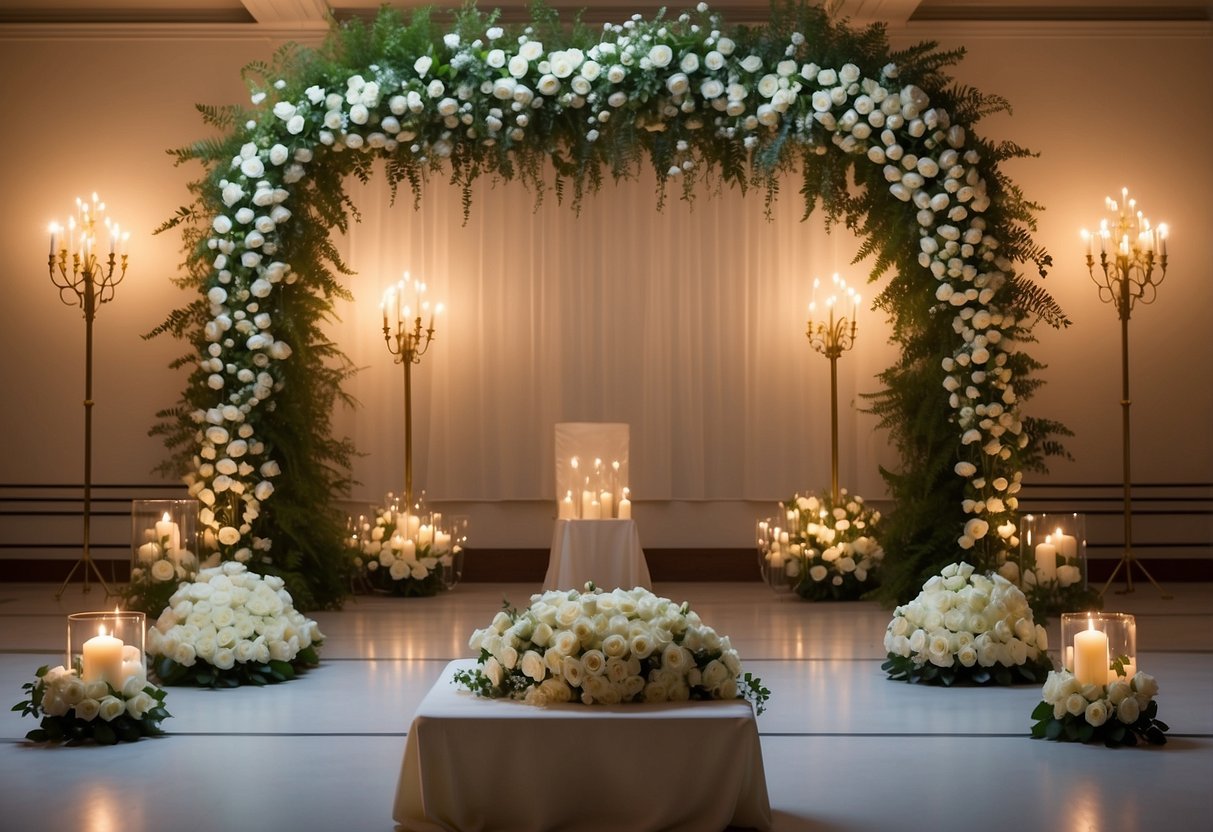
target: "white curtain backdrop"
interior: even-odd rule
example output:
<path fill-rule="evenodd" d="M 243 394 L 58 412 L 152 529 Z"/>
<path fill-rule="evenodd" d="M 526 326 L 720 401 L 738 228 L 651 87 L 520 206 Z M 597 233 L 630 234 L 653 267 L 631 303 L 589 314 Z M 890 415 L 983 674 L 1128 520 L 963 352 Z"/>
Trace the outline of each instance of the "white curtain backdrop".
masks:
<path fill-rule="evenodd" d="M 406 189 L 394 207 L 382 178 L 348 186 L 362 218 L 340 243 L 357 275 L 349 279 L 356 301 L 342 306 L 332 335 L 362 370 L 349 387 L 362 407 L 336 416 L 337 433 L 352 437 L 363 455 L 356 465 L 355 499 L 372 500 L 403 486 L 403 373 L 386 352 L 378 303 L 384 290 L 406 270 L 428 282 L 430 298 L 445 302 L 434 343 L 414 372 L 414 486 L 436 500 L 524 500 L 553 498 L 553 425 L 562 421 L 618 421 L 631 425 L 631 488 L 639 500 L 774 499 L 829 483 L 829 364 L 808 347 L 804 332 L 812 279 L 838 272 L 855 276 L 868 299 L 876 292 L 861 279 L 867 269 L 849 264 L 857 243 L 843 228 L 828 236 L 819 217 L 802 223 L 797 183 L 788 181 L 769 221 L 763 214 L 763 193 L 703 192 L 689 205 L 672 186 L 664 212 L 656 211 L 654 176 L 646 172 L 638 181 L 604 184 L 601 193 L 586 198 L 579 215 L 548 191 L 537 208 L 534 194 L 517 184 L 477 185 L 467 225 L 463 224 L 459 192 L 442 180 L 429 182 L 418 211 Z M 859 347 L 839 362 L 844 482 L 874 482 L 884 442 L 871 438 L 873 419 L 855 412 L 856 393 L 875 389 L 874 373 L 890 362 L 881 315 L 861 314 Z"/>

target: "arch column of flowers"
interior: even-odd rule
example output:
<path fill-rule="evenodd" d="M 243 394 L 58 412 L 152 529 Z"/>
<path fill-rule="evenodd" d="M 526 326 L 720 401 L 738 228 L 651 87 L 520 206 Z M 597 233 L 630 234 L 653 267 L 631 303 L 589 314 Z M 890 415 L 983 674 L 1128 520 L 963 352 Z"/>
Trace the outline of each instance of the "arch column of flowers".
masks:
<path fill-rule="evenodd" d="M 226 135 L 178 152 L 181 159 L 201 159 L 210 171 L 195 187 L 197 202 L 165 226 L 184 225 L 192 272 L 181 282 L 200 289 L 200 298 L 163 326 L 190 341 L 197 353 L 183 404 L 162 426 L 223 557 L 289 575 L 329 556 L 340 538 L 323 502 L 345 483 L 341 469 L 350 449 L 327 435 L 327 415 L 347 371 L 318 328 L 344 290 L 335 272 L 345 271 L 327 236 L 347 221 L 342 177 L 370 175 L 373 160 L 384 159 L 393 186 L 406 181 L 419 202 L 427 173 L 439 168 L 464 189 L 467 211 L 473 182 L 485 174 L 541 188 L 554 167 L 558 194 L 577 202 L 609 175 L 626 176 L 644 156 L 686 196 L 701 178 L 764 188 L 773 199 L 783 176 L 800 167 L 807 217 L 820 199 L 830 219 L 843 218 L 867 239 L 859 255 L 877 254 L 876 274 L 892 269 L 896 275 L 879 302 L 894 319 L 890 337 L 906 346 L 901 365 L 887 370 L 875 407 L 903 452 L 894 494 L 939 481 L 940 453 L 947 454 L 948 546 L 931 557 L 941 564 L 955 559 L 956 550 L 983 565 L 995 565 L 1016 542 L 1015 510 L 1024 466 L 1040 459 L 1019 405 L 1034 363 L 1012 349 L 1028 311 L 1059 315 L 1049 298 L 1016 276 L 1014 261 L 1041 257 L 1028 238 L 1031 208 L 996 170 L 998 161 L 1023 152 L 974 140 L 970 123 L 999 102 L 949 85 L 938 70 L 960 56 L 925 46 L 892 56 L 880 28 L 853 31 L 809 7 L 779 13 L 764 29 L 732 31 L 704 4 L 672 20 L 634 18 L 599 30 L 562 28 L 553 11 L 508 32 L 491 16 L 466 8 L 443 30 L 423 11 L 406 20 L 386 9 L 372 26 L 346 25 L 318 52 L 284 49 L 274 64 L 252 67 L 252 111 L 201 109 Z M 913 435 L 912 386 L 925 384 L 946 407 L 944 436 L 926 450 Z M 304 597 L 312 603 L 335 603 L 338 590 L 316 583 Z M 907 529 L 940 521 L 899 503 Z"/>

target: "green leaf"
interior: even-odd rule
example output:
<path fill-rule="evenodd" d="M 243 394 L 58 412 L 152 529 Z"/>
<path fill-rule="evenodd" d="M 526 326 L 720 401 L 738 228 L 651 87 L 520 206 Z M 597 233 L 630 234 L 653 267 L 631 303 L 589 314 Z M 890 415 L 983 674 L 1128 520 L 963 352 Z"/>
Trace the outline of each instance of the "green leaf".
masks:
<path fill-rule="evenodd" d="M 1053 719 L 1047 724 L 1046 731 L 1046 735 L 1049 740 L 1060 740 L 1063 733 L 1063 722 Z"/>
<path fill-rule="evenodd" d="M 1045 701 L 1040 701 L 1031 714 L 1031 718 L 1037 720 L 1043 720 L 1052 718 L 1054 709 L 1052 705 Z"/>

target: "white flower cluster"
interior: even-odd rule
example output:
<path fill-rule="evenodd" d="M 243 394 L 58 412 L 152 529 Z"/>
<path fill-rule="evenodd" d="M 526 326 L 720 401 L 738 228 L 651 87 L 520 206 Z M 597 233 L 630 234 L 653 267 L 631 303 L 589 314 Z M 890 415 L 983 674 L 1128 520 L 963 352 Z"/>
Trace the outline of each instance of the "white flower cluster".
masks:
<path fill-rule="evenodd" d="M 979 546 L 1000 561 L 1014 544 L 1014 514 L 1021 477 L 1013 457 L 1027 444 L 1003 337 L 1017 322 L 997 301 L 1012 269 L 983 215 L 992 203 L 975 148 L 966 149 L 966 130 L 917 86 L 899 84 L 896 65 L 885 65 L 873 77 L 852 62 L 826 67 L 804 57 L 812 45 L 795 32 L 776 60 L 756 53 L 770 48 L 722 33 L 720 21 L 703 3 L 674 21 L 633 19 L 604 28 L 596 45 L 563 48 L 537 41 L 530 26 L 512 38 L 496 25 L 470 41 L 453 32 L 401 66 L 373 65 L 332 88 L 316 84 L 277 102 L 258 91 L 252 102 L 269 108 L 246 128 L 249 138 L 218 185 L 224 210 L 212 219 L 213 279 L 208 286 L 211 320 L 205 327 L 207 349 L 199 364 L 219 402 L 194 414 L 199 427 L 190 493 L 204 503 L 203 523 L 216 534 L 225 556 L 246 560 L 270 542 L 252 536 L 252 526 L 279 470 L 249 420 L 268 403 L 281 382 L 275 364 L 291 355 L 291 347 L 275 336 L 272 314 L 281 286 L 296 279 L 289 264 L 277 258 L 280 232 L 291 216 L 289 187 L 302 179 L 317 153 L 370 150 L 405 156 L 418 164 L 451 156 L 458 143 L 506 150 L 524 142 L 546 147 L 548 131 L 574 124 L 587 157 L 604 132 L 622 118 L 646 130 L 676 132 L 671 177 L 697 170 L 697 131 L 752 151 L 786 133 L 794 143 L 825 153 L 827 142 L 881 167 L 890 195 L 912 207 L 919 232 L 920 264 L 936 279 L 939 309 L 951 312 L 958 346 L 943 362 L 943 384 L 956 417 L 962 457 L 955 470 L 967 483 L 964 511 L 971 515 L 957 541 L 963 550 Z"/>
<path fill-rule="evenodd" d="M 163 655 L 184 667 L 190 667 L 200 660 L 220 670 L 229 670 L 239 663 L 265 664 L 271 660 L 291 662 L 300 651 L 323 640 L 318 624 L 295 610 L 291 596 L 283 587 L 283 581 L 275 576 L 261 576 L 248 571 L 241 563 L 227 562 L 220 566 L 201 570 L 194 582 L 182 585 L 170 600 L 169 605 L 148 632 L 147 649 L 150 656 Z"/>
<path fill-rule="evenodd" d="M 1053 718 L 1060 720 L 1068 716 L 1081 717 L 1095 729 L 1114 717 L 1126 725 L 1134 725 L 1158 691 L 1157 681 L 1148 674 L 1137 672 L 1131 679 L 1122 677 L 1104 685 L 1081 685 L 1069 670 L 1050 671 L 1043 688 L 1042 699 L 1053 707 Z"/>
<path fill-rule="evenodd" d="M 392 581 L 425 581 L 434 571 L 450 564 L 460 546 L 452 543 L 452 535 L 442 530 L 435 514 L 426 519 L 418 514 L 404 514 L 388 500 L 388 506 L 376 508 L 373 521 L 363 518 L 353 537 L 353 545 L 360 554 L 354 557 L 355 568 L 364 569 L 373 577 L 377 572 L 384 571 Z"/>
<path fill-rule="evenodd" d="M 889 654 L 911 659 L 918 667 L 929 663 L 942 668 L 951 668 L 957 661 L 963 668 L 1000 666 L 1015 667 L 1036 659 L 1047 650 L 1047 634 L 1043 627 L 1034 623 L 1032 612 L 1022 591 L 998 574 L 988 577 L 976 573 L 969 563 L 950 564 L 925 583 L 920 594 L 912 602 L 897 607 L 885 633 L 884 646 Z"/>
<path fill-rule="evenodd" d="M 551 591 L 533 596 L 530 608 L 514 615 L 499 611 L 490 627 L 474 631 L 468 646 L 489 654 L 482 670 L 498 694 L 507 694 L 535 705 L 578 700 L 586 704 L 600 703 L 684 701 L 693 698 L 735 699 L 739 696 L 740 659 L 727 636 L 721 636 L 703 623 L 695 612 L 639 587 L 631 590 Z"/>
<path fill-rule="evenodd" d="M 834 505 L 832 500 L 823 500 L 812 494 L 798 495 L 787 505 L 785 514 L 791 534 L 798 539 L 798 544 L 792 544 L 790 553 L 806 564 L 809 579 L 816 583 L 828 582 L 837 587 L 842 586 L 848 576 L 856 582 L 863 584 L 884 558 L 884 552 L 872 532 L 881 517 L 880 512 L 866 507 L 862 497 L 849 495 L 846 489 L 840 489 L 840 504 Z"/>
<path fill-rule="evenodd" d="M 125 713 L 137 721 L 158 705 L 157 700 L 145 691 L 148 683 L 137 648 L 124 644 L 124 669 L 131 669 L 120 688 L 112 690 L 105 680 L 85 682 L 74 672 L 62 666 L 51 668 L 42 676 L 40 683 L 43 687 L 41 709 L 47 716 L 60 717 L 72 712 L 79 719 L 89 722 L 99 717 L 109 723 Z"/>

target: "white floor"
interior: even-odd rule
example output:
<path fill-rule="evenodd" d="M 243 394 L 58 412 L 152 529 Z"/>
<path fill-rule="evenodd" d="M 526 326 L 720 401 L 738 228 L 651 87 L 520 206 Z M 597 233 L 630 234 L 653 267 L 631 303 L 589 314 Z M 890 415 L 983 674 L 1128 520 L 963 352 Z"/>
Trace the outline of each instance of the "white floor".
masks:
<path fill-rule="evenodd" d="M 657 593 L 693 604 L 707 623 L 732 637 L 746 664 L 773 692 L 773 701 L 758 721 L 776 830 L 1064 830 L 1213 830 L 1213 585 L 1172 585 L 1175 600 L 1163 601 L 1148 584 L 1131 596 L 1108 594 L 1104 607 L 1138 615 L 1139 666 L 1160 679 L 1160 717 L 1171 725 L 1170 742 L 1163 748 L 1111 749 L 1031 740 L 1027 734 L 1040 689 L 938 689 L 885 681 L 879 667 L 888 612 L 872 604 L 810 604 L 772 594 L 758 583 L 658 583 Z M 471 655 L 465 640 L 473 628 L 487 624 L 504 599 L 521 606 L 538 586 L 519 584 L 465 584 L 439 599 L 358 598 L 342 611 L 316 614 L 326 635 L 322 666 L 301 679 L 271 688 L 221 691 L 170 688 L 165 738 L 111 747 L 52 748 L 28 745 L 22 738 L 37 722 L 7 711 L 40 664 L 61 662 L 67 612 L 105 607 L 102 594 L 73 587 L 56 603 L 53 585 L 0 585 L 0 829 L 114 832 L 233 830 L 392 830 L 391 809 L 405 738 L 414 708 L 448 660 Z M 503 766 L 517 762 L 532 749 L 499 749 Z M 1055 647 L 1059 630 L 1055 619 L 1049 629 Z"/>

